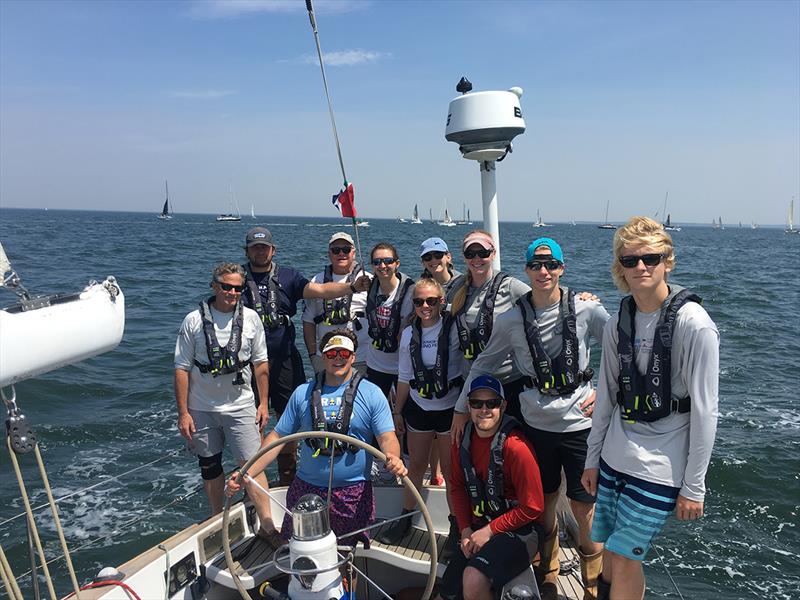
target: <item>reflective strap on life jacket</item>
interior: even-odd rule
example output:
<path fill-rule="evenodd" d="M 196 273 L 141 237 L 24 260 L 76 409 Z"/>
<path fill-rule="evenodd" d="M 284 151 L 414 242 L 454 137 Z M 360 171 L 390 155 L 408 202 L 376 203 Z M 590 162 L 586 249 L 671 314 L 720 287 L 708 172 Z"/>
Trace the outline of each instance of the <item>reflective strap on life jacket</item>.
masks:
<path fill-rule="evenodd" d="M 414 285 L 412 280 L 407 276 L 401 273 L 397 273 L 399 280 L 394 302 L 391 307 L 389 321 L 385 327 L 380 326 L 377 315 L 378 301 L 377 299 L 380 287 L 377 277 L 373 279 L 368 293 L 366 314 L 369 326 L 368 330 L 369 336 L 372 340 L 372 346 L 378 350 L 388 353 L 396 352 L 399 345 L 398 337 L 400 332 L 401 322 L 401 312 L 404 299 L 410 288 Z"/>
<path fill-rule="evenodd" d="M 617 348 L 619 367 L 617 402 L 620 406 L 622 419 L 627 422 L 652 422 L 665 417 L 674 412 L 684 413 L 690 410 L 691 402 L 689 397 L 673 399 L 671 387 L 671 354 L 675 322 L 679 309 L 688 302 L 703 302 L 699 296 L 681 286 L 671 285 L 669 294 L 662 304 L 658 322 L 654 332 L 652 350 L 645 375 L 640 373 L 636 364 L 635 339 L 635 319 L 637 308 L 632 296 L 625 296 L 620 305 L 617 329 L 618 337 Z"/>
<path fill-rule="evenodd" d="M 314 431 L 328 431 L 336 433 L 347 434 L 349 430 L 353 407 L 358 387 L 363 377 L 358 371 L 354 371 L 351 379 L 345 390 L 337 416 L 333 423 L 328 423 L 322 402 L 322 389 L 324 384 L 325 372 L 323 371 L 316 376 L 311 396 L 311 409 L 312 427 Z M 330 456 L 332 450 L 336 456 L 346 451 L 354 453 L 359 449 L 338 441 L 332 441 L 328 438 L 320 439 L 306 439 L 307 444 L 313 451 L 312 457 L 325 456 Z"/>
<path fill-rule="evenodd" d="M 252 304 L 252 308 L 258 315 L 263 325 L 269 330 L 287 326 L 292 322 L 289 316 L 279 312 L 280 306 L 278 298 L 278 293 L 281 287 L 277 277 L 279 268 L 273 261 L 271 270 L 267 278 L 268 291 L 266 302 L 262 297 L 259 287 L 256 283 L 249 263 L 242 265 L 246 272 L 246 291 L 249 295 Z"/>
<path fill-rule="evenodd" d="M 533 383 L 542 395 L 561 396 L 571 394 L 585 382 L 590 380 L 593 373 L 590 369 L 583 371 L 579 370 L 579 341 L 577 335 L 577 320 L 575 310 L 575 293 L 567 288 L 560 288 L 559 317 L 561 319 L 562 343 L 559 353 L 552 358 L 548 355 L 542 342 L 535 311 L 531 302 L 532 292 L 526 294 L 517 301 L 517 305 L 521 312 L 527 342 L 535 375 Z"/>
<path fill-rule="evenodd" d="M 472 514 L 476 517 L 490 520 L 498 518 L 519 503 L 504 498 L 503 449 L 508 434 L 513 430 L 520 427 L 519 423 L 512 417 L 504 415 L 500 426 L 491 443 L 489 463 L 487 471 L 487 478 L 485 482 L 478 477 L 470 453 L 471 437 L 473 429 L 472 423 L 468 422 L 462 436 L 462 441 L 459 451 L 459 457 L 472 509 Z"/>
<path fill-rule="evenodd" d="M 239 353 L 241 349 L 243 333 L 243 305 L 240 300 L 234 309 L 229 340 L 225 347 L 221 347 L 217 338 L 210 306 L 214 299 L 214 296 L 200 302 L 200 312 L 209 364 L 205 364 L 195 360 L 194 363 L 202 373 L 211 373 L 213 377 L 243 370 L 250 362 L 242 362 L 239 358 Z M 240 386 L 241 373 L 233 383 Z"/>
<path fill-rule="evenodd" d="M 441 328 L 437 338 L 437 348 L 435 362 L 433 367 L 427 367 L 424 363 L 422 357 L 422 329 L 421 320 L 417 319 L 412 323 L 411 337 L 409 350 L 414 378 L 408 383 L 422 398 L 443 398 L 457 383 L 457 379 L 461 379 L 463 385 L 463 378 L 457 378 L 452 381 L 448 379 L 448 373 L 450 349 L 450 333 L 454 320 L 447 312 L 441 315 Z"/>
<path fill-rule="evenodd" d="M 494 315 L 494 308 L 497 294 L 501 285 L 508 275 L 503 272 L 498 272 L 494 277 L 481 304 L 473 329 L 469 328 L 466 317 L 468 307 L 466 302 L 455 316 L 459 340 L 459 345 L 466 359 L 472 361 L 484 350 L 490 339 L 493 327 Z"/>

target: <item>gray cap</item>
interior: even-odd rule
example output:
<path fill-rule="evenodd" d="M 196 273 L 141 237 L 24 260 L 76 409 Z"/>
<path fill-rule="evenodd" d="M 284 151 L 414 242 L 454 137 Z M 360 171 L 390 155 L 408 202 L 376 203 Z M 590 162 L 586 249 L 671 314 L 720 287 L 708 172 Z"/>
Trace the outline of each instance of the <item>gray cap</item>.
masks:
<path fill-rule="evenodd" d="M 271 233 L 268 229 L 261 227 L 254 227 L 247 232 L 246 237 L 246 248 L 256 245 L 261 244 L 267 245 L 275 247 Z"/>
<path fill-rule="evenodd" d="M 356 245 L 355 244 L 353 238 L 348 233 L 344 232 L 335 232 L 331 237 L 329 241 L 329 245 L 333 243 L 338 240 L 343 240 L 347 242 L 352 246 Z"/>

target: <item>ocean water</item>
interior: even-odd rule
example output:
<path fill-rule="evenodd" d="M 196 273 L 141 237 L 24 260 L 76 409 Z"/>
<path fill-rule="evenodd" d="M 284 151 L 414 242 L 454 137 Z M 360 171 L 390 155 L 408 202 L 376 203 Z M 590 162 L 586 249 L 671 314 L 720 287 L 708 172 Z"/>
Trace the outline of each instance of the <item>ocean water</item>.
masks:
<path fill-rule="evenodd" d="M 183 317 L 207 294 L 211 266 L 223 260 L 241 261 L 244 232 L 254 224 L 269 226 L 278 244 L 277 263 L 294 266 L 310 277 L 324 266 L 328 237 L 346 222 L 337 218 L 244 218 L 241 223 L 216 223 L 211 215 L 177 215 L 173 221 L 159 221 L 154 214 L 15 210 L 0 209 L 0 241 L 31 293 L 77 292 L 90 280 L 115 274 L 125 294 L 127 317 L 124 339 L 116 351 L 17 385 L 18 402 L 36 432 L 56 497 L 66 497 L 59 506 L 80 581 L 88 580 L 103 566 L 119 564 L 208 514 L 195 460 L 183 451 L 184 445 L 176 429 L 172 381 L 175 336 Z M 797 373 L 800 366 L 800 238 L 775 229 L 688 227 L 674 234 L 678 264 L 671 280 L 698 291 L 721 333 L 720 417 L 717 439 L 707 481 L 706 516 L 693 523 L 670 521 L 646 564 L 649 598 L 678 598 L 670 574 L 685 598 L 800 598 L 800 532 L 797 525 L 800 506 L 800 419 L 797 409 Z M 612 313 L 620 300 L 609 273 L 612 232 L 585 225 L 532 229 L 528 223 L 502 223 L 501 234 L 504 270 L 521 278 L 525 246 L 541 233 L 556 238 L 564 246 L 567 265 L 564 284 L 597 293 Z M 359 231 L 365 252 L 380 240 L 395 242 L 402 260 L 401 269 L 414 276 L 420 272 L 417 249 L 420 240 L 437 234 L 456 249 L 468 226 L 449 228 L 374 220 Z M 29 570 L 24 518 L 15 518 L 23 509 L 7 454 L 0 452 L 0 542 L 17 576 Z M 30 455 L 21 458 L 34 507 L 46 501 Z M 60 553 L 47 511 L 37 512 L 50 557 Z M 70 592 L 62 561 L 50 564 L 58 578 L 60 595 Z M 13 295 L 0 289 L 0 305 L 12 304 Z"/>

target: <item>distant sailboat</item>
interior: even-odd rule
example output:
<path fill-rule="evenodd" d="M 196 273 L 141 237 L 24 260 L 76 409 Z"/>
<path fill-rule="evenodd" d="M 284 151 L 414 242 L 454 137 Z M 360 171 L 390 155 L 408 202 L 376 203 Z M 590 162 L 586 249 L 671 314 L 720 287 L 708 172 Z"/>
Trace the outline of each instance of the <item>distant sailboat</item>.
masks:
<path fill-rule="evenodd" d="M 456 222 L 452 220 L 450 216 L 446 207 L 444 209 L 444 216 L 442 220 L 438 222 L 438 225 L 443 226 L 449 227 L 456 226 Z"/>
<path fill-rule="evenodd" d="M 370 226 L 369 221 L 363 220 L 358 220 L 355 224 L 359 227 L 368 227 Z"/>
<path fill-rule="evenodd" d="M 232 183 L 229 188 L 230 198 L 229 197 L 230 209 L 230 213 L 219 214 L 216 218 L 216 222 L 237 222 L 241 221 L 241 216 L 239 207 L 233 192 Z"/>
<path fill-rule="evenodd" d="M 429 219 L 431 223 L 433 223 L 435 222 L 432 215 L 432 208 L 429 208 Z"/>
<path fill-rule="evenodd" d="M 169 198 L 168 183 L 165 179 L 165 185 L 166 195 L 163 207 L 161 212 L 158 216 L 159 218 L 164 220 L 168 220 L 173 218 Z"/>
<path fill-rule="evenodd" d="M 256 219 L 256 216 L 254 212 L 254 206 L 255 205 L 251 204 L 251 212 L 250 210 L 251 217 L 252 219 Z"/>
<path fill-rule="evenodd" d="M 796 229 L 793 222 L 794 204 L 794 198 L 793 196 L 790 202 L 787 221 L 787 226 L 784 233 L 795 234 L 800 233 L 800 229 Z"/>
<path fill-rule="evenodd" d="M 532 225 L 534 228 L 547 227 L 549 226 L 543 222 L 541 218 L 539 210 L 537 208 L 537 221 Z"/>
<path fill-rule="evenodd" d="M 398 217 L 397 220 L 398 223 L 407 223 L 407 221 L 406 219 L 402 217 Z"/>
<path fill-rule="evenodd" d="M 415 204 L 412 218 L 410 222 L 412 223 L 410 224 L 422 224 L 422 222 L 420 218 L 419 219 L 418 206 L 419 205 Z"/>
<path fill-rule="evenodd" d="M 680 227 L 672 225 L 671 220 L 671 214 L 667 212 L 668 190 L 665 195 L 663 213 L 666 214 L 666 220 L 663 225 L 665 231 L 681 231 Z"/>
<path fill-rule="evenodd" d="M 616 225 L 612 224 L 608 221 L 608 216 L 609 210 L 610 200 L 607 200 L 605 215 L 605 220 L 603 224 L 596 226 L 601 229 L 612 230 L 617 229 Z"/>

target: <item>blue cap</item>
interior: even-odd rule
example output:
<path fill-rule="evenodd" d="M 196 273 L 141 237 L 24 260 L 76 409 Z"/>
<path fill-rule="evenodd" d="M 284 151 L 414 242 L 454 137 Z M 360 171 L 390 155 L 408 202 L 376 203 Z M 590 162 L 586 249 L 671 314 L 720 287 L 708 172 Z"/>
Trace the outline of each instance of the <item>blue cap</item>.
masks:
<path fill-rule="evenodd" d="M 490 375 L 481 375 L 472 380 L 470 387 L 468 396 L 472 394 L 474 391 L 482 389 L 487 389 L 496 393 L 501 399 L 505 400 L 503 387 L 499 380 Z"/>
<path fill-rule="evenodd" d="M 526 254 L 526 262 L 530 262 L 533 258 L 536 250 L 542 247 L 546 247 L 550 249 L 553 258 L 564 264 L 563 252 L 559 244 L 554 240 L 548 237 L 541 237 L 536 239 L 528 246 Z"/>
<path fill-rule="evenodd" d="M 447 244 L 440 238 L 436 237 L 432 237 L 423 241 L 420 247 L 420 257 L 429 252 L 436 251 L 450 253 Z"/>

